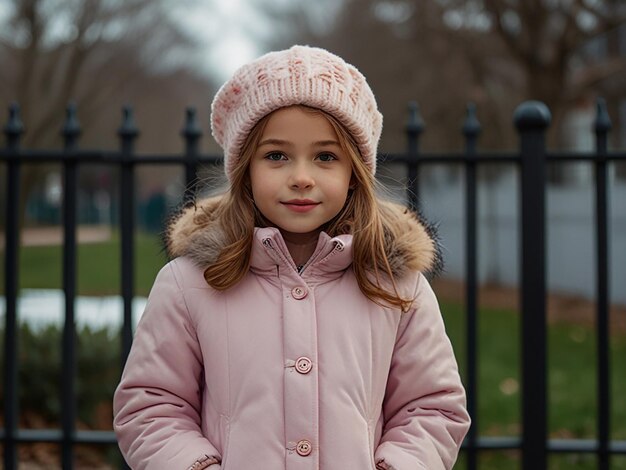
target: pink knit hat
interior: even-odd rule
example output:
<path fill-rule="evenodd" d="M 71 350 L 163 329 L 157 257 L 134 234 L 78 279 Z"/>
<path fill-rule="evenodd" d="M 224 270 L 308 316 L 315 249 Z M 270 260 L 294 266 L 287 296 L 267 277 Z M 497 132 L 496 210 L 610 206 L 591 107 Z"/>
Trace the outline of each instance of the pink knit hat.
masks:
<path fill-rule="evenodd" d="M 237 163 L 242 147 L 250 131 L 261 118 L 280 108 L 300 104 L 320 109 L 335 117 L 343 124 L 355 139 L 365 164 L 375 174 L 377 148 L 382 129 L 382 114 L 378 111 L 375 98 L 363 75 L 354 67 L 335 55 L 323 49 L 296 45 L 287 50 L 268 53 L 238 69 L 230 80 L 223 85 L 215 96 L 211 108 L 211 126 L 213 135 L 218 144 L 224 149 L 225 171 L 229 179 Z"/>

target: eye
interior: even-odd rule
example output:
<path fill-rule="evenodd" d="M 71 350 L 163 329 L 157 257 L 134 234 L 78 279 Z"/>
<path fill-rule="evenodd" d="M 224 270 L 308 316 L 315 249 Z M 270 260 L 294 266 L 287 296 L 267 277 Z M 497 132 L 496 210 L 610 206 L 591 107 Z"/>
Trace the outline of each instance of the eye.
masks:
<path fill-rule="evenodd" d="M 322 153 L 317 156 L 317 159 L 323 162 L 330 162 L 338 159 L 332 154 L 330 153 Z"/>
<path fill-rule="evenodd" d="M 276 162 L 281 161 L 286 159 L 286 158 L 282 153 L 276 152 L 271 152 L 265 156 L 266 159 L 270 161 Z"/>

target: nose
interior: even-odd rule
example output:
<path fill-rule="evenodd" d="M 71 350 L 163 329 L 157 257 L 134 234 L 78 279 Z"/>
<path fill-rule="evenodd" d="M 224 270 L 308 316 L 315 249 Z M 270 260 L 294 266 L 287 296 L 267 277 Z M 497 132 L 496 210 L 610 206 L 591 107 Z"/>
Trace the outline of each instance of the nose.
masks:
<path fill-rule="evenodd" d="M 311 171 L 306 164 L 300 163 L 295 165 L 289 179 L 289 186 L 293 189 L 309 189 L 315 185 L 315 180 Z"/>

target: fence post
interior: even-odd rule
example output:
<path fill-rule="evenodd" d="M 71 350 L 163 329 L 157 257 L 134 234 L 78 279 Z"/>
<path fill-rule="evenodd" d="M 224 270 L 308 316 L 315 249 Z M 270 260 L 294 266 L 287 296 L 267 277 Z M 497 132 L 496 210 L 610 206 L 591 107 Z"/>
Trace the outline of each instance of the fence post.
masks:
<path fill-rule="evenodd" d="M 76 296 L 76 238 L 77 164 L 73 154 L 76 149 L 81 130 L 76 115 L 76 105 L 70 104 L 67 108 L 66 120 L 63 126 L 61 133 L 64 139 L 64 149 L 68 158 L 64 161 L 64 179 L 63 213 L 64 235 L 63 264 L 63 287 L 65 298 L 65 316 L 63 329 L 61 398 L 62 402 L 62 469 L 67 470 L 73 469 L 73 443 L 75 436 L 76 398 L 75 386 L 76 374 L 76 338 L 74 305 Z"/>
<path fill-rule="evenodd" d="M 124 314 L 122 332 L 122 364 L 125 364 L 132 342 L 132 304 L 134 292 L 134 237 L 135 215 L 134 163 L 133 159 L 134 142 L 139 133 L 134 121 L 132 108 L 126 106 L 123 110 L 123 122 L 118 132 L 121 142 L 121 153 L 120 214 L 121 250 L 121 289 L 123 301 L 123 310 Z"/>
<path fill-rule="evenodd" d="M 467 407 L 472 420 L 472 424 L 467 436 L 467 470 L 477 470 L 477 462 L 478 415 L 477 410 L 477 336 L 478 332 L 477 297 L 477 213 L 476 160 L 475 156 L 478 137 L 481 131 L 481 127 L 476 115 L 476 109 L 474 104 L 468 104 L 466 119 L 463 126 L 463 132 L 466 142 L 466 147 L 465 151 L 467 159 L 465 167 L 466 217 L 466 314 L 466 367 Z"/>
<path fill-rule="evenodd" d="M 17 466 L 17 453 L 16 444 L 18 417 L 18 356 L 17 303 L 19 268 L 18 259 L 20 224 L 20 179 L 19 142 L 24 130 L 19 114 L 19 107 L 16 103 L 9 108 L 9 119 L 4 128 L 4 132 L 6 139 L 6 148 L 13 153 L 7 162 L 6 223 L 5 254 L 5 300 L 4 363 L 4 450 L 4 470 L 14 470 Z"/>
<path fill-rule="evenodd" d="M 185 183 L 184 202 L 186 203 L 195 199 L 195 187 L 197 175 L 198 157 L 198 144 L 202 133 L 197 123 L 196 112 L 195 108 L 187 108 L 185 125 L 181 133 L 185 140 Z"/>
<path fill-rule="evenodd" d="M 547 405 L 546 302 L 545 212 L 546 160 L 545 133 L 551 121 L 551 114 L 546 105 L 537 101 L 528 101 L 520 105 L 515 111 L 514 122 L 520 134 L 521 166 L 521 279 L 522 335 L 522 470 L 545 470 L 547 466 Z"/>
<path fill-rule="evenodd" d="M 419 158 L 419 138 L 424 129 L 424 123 L 419 111 L 419 107 L 417 103 L 413 101 L 409 103 L 409 116 L 406 127 L 408 149 L 408 170 L 407 193 L 407 197 L 409 205 L 413 210 L 417 210 L 419 204 L 418 167 L 417 163 Z"/>
<path fill-rule="evenodd" d="M 596 145 L 597 158 L 595 162 L 596 206 L 596 247 L 597 331 L 597 365 L 598 375 L 597 396 L 598 412 L 597 416 L 598 436 L 598 470 L 608 470 L 610 465 L 610 398 L 611 394 L 610 377 L 610 350 L 609 287 L 608 266 L 609 254 L 608 231 L 608 202 L 607 189 L 608 171 L 606 158 L 608 150 L 607 139 L 612 125 L 604 100 L 599 99 L 597 105 L 597 114 L 595 123 Z"/>

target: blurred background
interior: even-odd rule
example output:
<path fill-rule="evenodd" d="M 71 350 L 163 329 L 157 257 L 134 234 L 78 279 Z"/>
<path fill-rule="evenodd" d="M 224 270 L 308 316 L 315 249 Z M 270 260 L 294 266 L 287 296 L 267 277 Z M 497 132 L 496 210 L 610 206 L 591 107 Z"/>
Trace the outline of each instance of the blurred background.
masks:
<path fill-rule="evenodd" d="M 543 100 L 553 113 L 547 139 L 549 148 L 575 152 L 593 152 L 597 97 L 604 97 L 613 126 L 609 138 L 610 150 L 626 149 L 626 4 L 621 0 L 4 0 L 0 1 L 0 107 L 18 103 L 25 130 L 20 147 L 35 150 L 62 149 L 61 131 L 68 103 L 74 103 L 81 128 L 80 149 L 117 151 L 123 106 L 132 105 L 139 136 L 134 150 L 141 156 L 182 154 L 185 109 L 195 107 L 201 131 L 200 150 L 203 154 L 221 154 L 209 131 L 209 107 L 215 91 L 239 66 L 265 52 L 298 43 L 321 46 L 343 57 L 363 72 L 374 91 L 384 117 L 381 156 L 406 152 L 407 103 L 417 101 L 425 127 L 419 149 L 428 154 L 447 154 L 463 150 L 462 128 L 467 103 L 474 103 L 481 126 L 479 149 L 489 152 L 515 151 L 519 140 L 512 123 L 514 110 L 523 100 Z M 551 438 L 597 438 L 596 373 L 593 167 L 587 162 L 549 165 L 547 197 L 549 432 Z M 62 166 L 58 164 L 25 164 L 21 169 L 19 279 L 19 425 L 24 428 L 58 428 L 61 418 L 60 375 L 64 296 L 62 290 Z M 479 240 L 478 423 L 481 436 L 520 436 L 518 175 L 513 166 L 490 164 L 479 167 Z M 77 429 L 111 430 L 111 397 L 120 375 L 120 209 L 118 168 L 105 165 L 80 166 L 78 189 L 78 297 L 76 301 L 78 341 Z M 427 218 L 438 223 L 447 267 L 435 286 L 462 371 L 465 375 L 464 238 L 464 190 L 462 165 L 430 165 L 419 174 L 420 201 Z M 164 221 L 181 200 L 186 186 L 182 166 L 140 165 L 136 172 L 135 294 L 133 311 L 138 319 L 156 273 L 167 260 L 160 244 Z M 626 326 L 626 161 L 609 164 L 611 336 L 611 438 L 626 439 Z M 19 445 L 20 468 L 60 468 L 60 451 L 56 444 L 37 443 Z M 117 468 L 121 460 L 115 446 L 78 446 L 75 468 Z M 597 469 L 595 456 L 574 453 L 550 455 L 550 469 Z M 488 451 L 480 454 L 480 469 L 519 468 L 519 451 Z M 390 164 L 382 167 L 379 177 L 394 197 L 402 198 L 406 177 L 401 166 Z M 6 221 L 6 162 L 0 161 L 0 260 L 4 260 Z M 220 167 L 208 165 L 201 174 L 208 187 L 219 182 Z M 626 469 L 626 456 L 614 456 L 611 468 Z M 0 294 L 4 294 L 5 272 L 0 273 Z M 463 455 L 456 468 L 466 468 Z M 0 297 L 0 311 L 4 315 L 4 297 Z"/>

